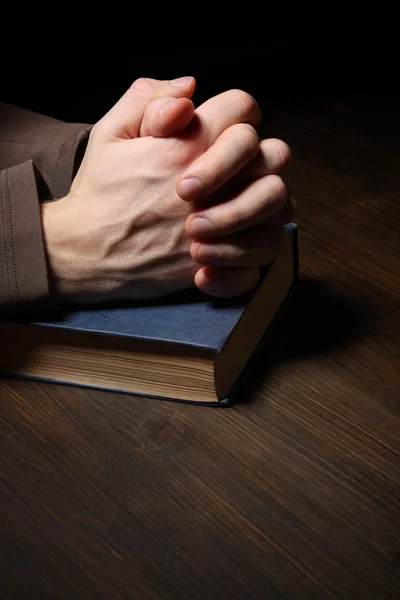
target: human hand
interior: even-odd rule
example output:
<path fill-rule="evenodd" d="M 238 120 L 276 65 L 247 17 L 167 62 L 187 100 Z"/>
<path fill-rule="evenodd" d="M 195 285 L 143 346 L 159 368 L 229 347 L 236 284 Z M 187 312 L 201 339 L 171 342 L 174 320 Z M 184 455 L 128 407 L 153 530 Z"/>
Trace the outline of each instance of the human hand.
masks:
<path fill-rule="evenodd" d="M 247 279 L 249 289 L 254 286 L 259 277 L 259 267 L 269 264 L 285 249 L 287 240 L 284 225 L 293 220 L 295 208 L 294 199 L 289 196 L 287 189 L 279 175 L 291 162 L 291 150 L 282 140 L 268 139 L 258 142 L 254 129 L 249 126 L 246 134 L 244 123 L 237 119 L 236 123 L 221 133 L 214 145 L 191 164 L 179 178 L 177 188 L 180 197 L 191 202 L 194 208 L 187 221 L 186 228 L 193 241 L 191 245 L 191 255 L 199 264 L 208 265 L 196 272 L 195 281 L 198 288 L 213 295 L 230 297 L 236 294 L 238 278 Z M 224 111 L 236 99 L 251 106 L 252 98 L 239 90 L 232 90 L 209 100 L 194 112 L 200 123 L 197 129 L 207 128 L 207 120 Z"/>
<path fill-rule="evenodd" d="M 81 302 L 101 301 L 110 298 L 137 298 L 158 296 L 192 285 L 196 265 L 189 254 L 189 240 L 184 230 L 185 219 L 189 213 L 189 206 L 178 198 L 175 190 L 178 171 L 173 159 L 169 166 L 165 140 L 148 137 L 138 138 L 142 124 L 153 127 L 153 133 L 168 134 L 168 118 L 164 110 L 161 119 L 151 121 L 151 110 L 144 122 L 145 109 L 151 101 L 163 96 L 180 98 L 187 109 L 180 107 L 178 117 L 171 120 L 176 128 L 179 123 L 185 128 L 186 124 L 182 118 L 186 109 L 190 114 L 188 120 L 192 119 L 194 107 L 186 97 L 192 95 L 194 88 L 194 78 L 177 81 L 184 86 L 150 80 L 137 80 L 120 100 L 94 127 L 90 136 L 86 152 L 69 194 L 56 202 L 43 204 L 42 220 L 53 295 L 59 300 L 69 300 Z M 198 155 L 192 147 L 191 159 Z M 183 165 L 185 157 L 182 151 Z"/>
<path fill-rule="evenodd" d="M 278 175 L 290 163 L 291 153 L 286 143 L 276 139 L 267 139 L 258 144 L 258 151 L 253 159 L 251 147 L 254 151 L 254 130 L 246 131 L 239 119 L 251 114 L 250 122 L 257 123 L 259 111 L 251 97 L 239 90 L 231 90 L 210 100 L 197 110 L 194 116 L 197 120 L 192 125 L 190 133 L 192 137 L 195 129 L 198 136 L 207 135 L 208 120 L 218 118 L 230 102 L 248 105 L 248 110 L 241 113 L 236 121 L 232 112 L 230 121 L 221 121 L 231 126 L 222 132 L 216 142 L 179 177 L 177 188 L 180 196 L 194 203 L 194 209 L 187 222 L 187 230 L 194 240 L 191 246 L 192 257 L 200 264 L 209 265 L 196 273 L 195 282 L 200 289 L 214 295 L 232 296 L 238 294 L 238 278 L 242 289 L 245 280 L 250 289 L 257 281 L 259 276 L 259 267 L 271 263 L 284 248 L 286 244 L 284 225 L 293 219 L 295 204 L 293 199 L 289 197 L 285 186 Z M 147 106 L 140 133 L 145 135 L 157 129 L 155 125 L 160 116 L 156 108 L 168 99 L 161 98 Z M 203 222 L 205 233 L 192 225 L 195 217 L 210 219 L 213 231 Z M 192 188 L 188 187 L 188 179 L 192 179 Z M 185 115 L 188 121 L 190 115 L 186 109 Z M 176 133 L 171 126 L 170 134 Z"/>
<path fill-rule="evenodd" d="M 168 140 L 168 159 L 160 162 L 160 151 L 165 155 L 165 148 L 148 137 L 146 146 L 137 146 L 141 140 L 131 138 L 138 135 L 158 134 L 151 130 L 151 109 L 147 115 L 147 129 L 143 111 L 151 96 L 161 96 L 170 93 L 170 84 L 140 79 L 94 129 L 85 158 L 68 197 L 56 203 L 46 205 L 44 212 L 45 238 L 57 295 L 80 300 L 97 300 L 115 296 L 137 298 L 162 295 L 191 285 L 193 276 L 200 269 L 190 258 L 187 238 L 182 226 L 188 214 L 188 206 L 181 201 L 178 207 L 176 191 L 169 186 L 172 172 L 176 174 L 208 149 L 223 131 L 242 120 L 255 123 L 258 117 L 258 112 L 253 102 L 241 102 L 232 104 L 232 94 L 228 103 L 215 117 L 205 111 L 202 120 L 206 126 L 191 132 L 182 139 Z M 248 288 L 251 283 L 247 274 L 236 271 L 235 284 L 227 293 L 224 278 L 219 277 L 221 285 L 219 290 L 214 288 L 218 295 L 234 295 Z M 180 105 L 181 120 L 175 118 L 175 127 L 179 122 L 182 130 L 192 117 L 193 107 L 188 99 L 176 102 L 171 114 Z M 133 157 L 137 167 L 143 166 L 147 173 L 132 173 L 127 164 Z M 162 103 L 165 109 L 166 99 L 158 98 L 152 105 Z M 210 150 L 206 158 L 212 163 L 214 153 Z M 165 171 L 157 177 L 157 170 L 162 165 Z M 165 233 L 171 234 L 166 247 Z M 166 130 L 157 132 L 163 136 L 170 133 Z M 86 210 L 83 216 L 82 205 Z M 157 92 L 152 88 L 158 86 Z"/>

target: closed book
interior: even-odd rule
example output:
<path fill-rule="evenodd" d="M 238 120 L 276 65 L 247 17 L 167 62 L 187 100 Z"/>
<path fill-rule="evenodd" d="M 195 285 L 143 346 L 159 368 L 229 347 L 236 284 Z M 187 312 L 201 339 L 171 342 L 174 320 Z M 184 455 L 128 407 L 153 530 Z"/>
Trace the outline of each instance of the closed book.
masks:
<path fill-rule="evenodd" d="M 3 351 L 0 357 L 0 372 L 5 375 L 122 392 L 164 399 L 194 402 L 226 406 L 238 398 L 251 371 L 251 362 L 266 341 L 272 326 L 282 312 L 297 278 L 298 264 L 297 225 L 291 224 L 286 227 L 288 234 L 287 249 L 263 273 L 255 290 L 238 299 L 220 300 L 196 291 L 189 291 L 160 301 L 143 304 L 110 304 L 45 313 L 36 318 L 26 317 L 0 320 L 0 329 Z"/>

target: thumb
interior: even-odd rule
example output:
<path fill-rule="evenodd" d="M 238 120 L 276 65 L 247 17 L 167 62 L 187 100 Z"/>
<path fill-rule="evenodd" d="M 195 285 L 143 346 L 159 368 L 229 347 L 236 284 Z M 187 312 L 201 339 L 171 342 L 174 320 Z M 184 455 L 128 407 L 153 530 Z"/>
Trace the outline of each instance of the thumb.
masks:
<path fill-rule="evenodd" d="M 165 137 L 176 135 L 183 131 L 191 122 L 194 117 L 195 109 L 191 100 L 187 98 L 182 98 L 178 99 L 165 96 L 155 99 L 146 106 L 140 129 L 140 136 Z"/>
<path fill-rule="evenodd" d="M 135 81 L 129 89 L 122 97 L 99 122 L 97 129 L 108 135 L 118 139 L 132 139 L 139 136 L 142 122 L 147 105 L 152 101 L 163 96 L 168 96 L 174 98 L 189 98 L 193 95 L 196 85 L 194 77 L 183 77 L 170 81 L 162 81 L 145 78 L 141 78 Z"/>

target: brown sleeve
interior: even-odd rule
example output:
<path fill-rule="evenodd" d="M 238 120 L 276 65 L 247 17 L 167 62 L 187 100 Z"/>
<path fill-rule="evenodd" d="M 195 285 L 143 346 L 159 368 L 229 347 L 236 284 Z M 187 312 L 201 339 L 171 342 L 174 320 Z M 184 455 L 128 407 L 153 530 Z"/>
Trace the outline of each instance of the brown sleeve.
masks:
<path fill-rule="evenodd" d="M 78 148 L 87 141 L 92 126 L 86 124 L 72 123 L 67 123 L 17 107 L 6 104 L 0 102 L 0 170 L 32 160 L 48 187 L 52 198 L 60 198 L 68 193 L 73 177 L 75 159 Z"/>
<path fill-rule="evenodd" d="M 42 238 L 40 210 L 35 170 L 32 160 L 19 165 L 5 169 L 0 174 L 0 221 L 1 239 L 0 254 L 1 258 L 0 271 L 0 308 L 6 308 L 10 311 L 11 307 L 39 300 L 48 294 L 48 287 L 46 263 Z"/>
<path fill-rule="evenodd" d="M 40 201 L 60 198 L 68 193 L 73 177 L 78 150 L 86 143 L 91 126 L 82 124 L 69 124 L 16 107 L 0 104 L 0 314 L 29 307 L 48 296 L 48 276 L 42 231 Z"/>

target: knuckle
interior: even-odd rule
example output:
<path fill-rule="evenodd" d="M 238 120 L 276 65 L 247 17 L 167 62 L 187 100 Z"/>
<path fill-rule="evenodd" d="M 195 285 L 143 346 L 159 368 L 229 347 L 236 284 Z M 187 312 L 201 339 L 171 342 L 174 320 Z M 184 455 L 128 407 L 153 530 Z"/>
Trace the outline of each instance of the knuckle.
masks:
<path fill-rule="evenodd" d="M 230 230 L 234 230 L 238 229 L 248 220 L 248 216 L 242 208 L 237 207 L 229 213 L 229 221 L 227 218 L 227 223 L 229 223 L 228 228 Z"/>
<path fill-rule="evenodd" d="M 136 91 L 138 91 L 144 94 L 148 93 L 149 91 L 152 87 L 152 83 L 150 79 L 142 77 L 137 79 L 131 84 L 130 89 L 132 89 Z"/>
<path fill-rule="evenodd" d="M 192 147 L 188 146 L 185 140 L 176 137 L 168 139 L 165 151 L 165 156 L 168 162 L 176 168 L 182 169 L 187 168 L 190 163 L 195 159 L 195 155 Z"/>
<path fill-rule="evenodd" d="M 251 157 L 255 156 L 258 150 L 259 145 L 258 136 L 256 130 L 250 125 L 242 123 L 236 126 L 236 141 L 240 149 L 242 154 L 246 156 Z"/>
<path fill-rule="evenodd" d="M 281 140 L 277 139 L 278 140 L 274 140 L 275 144 L 275 148 L 277 157 L 277 163 L 278 168 L 282 169 L 288 165 L 291 161 L 292 157 L 292 152 L 288 144 Z"/>
<path fill-rule="evenodd" d="M 283 205 L 286 201 L 288 197 L 288 192 L 286 186 L 281 177 L 277 175 L 268 175 L 268 183 L 271 195 L 273 196 L 273 199 Z"/>
<path fill-rule="evenodd" d="M 239 89 L 235 89 L 230 92 L 234 95 L 236 103 L 240 106 L 242 113 L 246 116 L 252 115 L 254 113 L 260 113 L 259 107 L 255 99 L 251 95 L 244 91 Z"/>
<path fill-rule="evenodd" d="M 226 244 L 219 244 L 217 245 L 218 251 L 218 264 L 222 264 L 230 262 L 232 258 L 232 252 L 230 248 L 228 248 Z"/>

